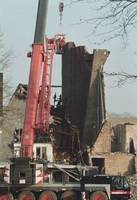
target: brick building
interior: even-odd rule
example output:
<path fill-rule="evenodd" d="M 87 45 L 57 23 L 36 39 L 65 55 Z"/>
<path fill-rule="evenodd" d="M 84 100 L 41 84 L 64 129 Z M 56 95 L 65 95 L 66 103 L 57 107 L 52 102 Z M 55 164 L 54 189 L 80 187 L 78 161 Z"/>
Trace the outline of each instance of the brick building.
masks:
<path fill-rule="evenodd" d="M 8 104 L 3 110 L 3 115 L 1 127 L 1 131 L 2 131 L 0 140 L 1 139 L 0 144 L 1 142 L 0 149 L 0 161 L 5 161 L 12 157 L 12 148 L 13 136 L 15 132 L 15 130 L 21 130 L 23 125 L 23 121 L 25 108 L 26 92 L 27 92 L 26 87 L 26 85 L 20 84 L 19 84 L 17 88 L 13 94 Z"/>
<path fill-rule="evenodd" d="M 105 173 L 110 174 L 114 174 L 114 175 L 118 174 L 131 175 L 135 174 L 137 169 L 137 158 L 136 154 L 137 150 L 137 127 L 136 118 L 129 118 L 120 118 L 119 117 L 118 122 L 114 123 L 114 119 L 108 119 L 108 120 L 104 125 L 93 147 L 91 151 L 94 166 L 95 164 L 100 165 L 101 167 L 105 169 Z M 128 122 L 126 121 L 130 121 L 130 123 Z"/>

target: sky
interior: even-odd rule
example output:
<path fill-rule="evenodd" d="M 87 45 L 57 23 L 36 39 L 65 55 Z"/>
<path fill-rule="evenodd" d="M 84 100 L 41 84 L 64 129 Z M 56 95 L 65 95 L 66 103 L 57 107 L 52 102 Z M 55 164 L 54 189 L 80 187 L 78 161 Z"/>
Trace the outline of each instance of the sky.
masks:
<path fill-rule="evenodd" d="M 68 4 L 69 0 L 65 0 L 64 3 L 68 5 L 64 9 L 63 18 L 63 22 L 61 27 L 59 21 L 59 14 L 58 10 L 59 0 L 49 0 L 49 4 L 47 21 L 46 34 L 48 37 L 52 37 L 58 33 L 65 33 L 67 41 L 74 41 L 78 45 L 85 45 L 90 53 L 95 49 L 107 49 L 111 52 L 109 57 L 103 69 L 107 72 L 112 72 L 125 71 L 133 74 L 137 74 L 137 51 L 136 47 L 137 41 L 136 32 L 131 33 L 129 38 L 127 42 L 127 46 L 125 47 L 122 42 L 121 38 L 99 45 L 95 44 L 99 39 L 93 34 L 91 34 L 91 25 L 86 23 L 84 24 L 79 24 L 80 19 L 87 18 L 93 16 L 96 11 L 92 5 L 87 3 L 88 2 L 69 5 Z M 30 61 L 27 57 L 27 52 L 31 50 L 31 45 L 33 42 L 36 18 L 38 0 L 13 0 L 15 1 L 7 0 L 0 0 L 0 30 L 3 34 L 3 41 L 5 48 L 12 51 L 12 56 L 11 63 L 8 75 L 11 82 L 12 87 L 15 88 L 20 83 L 27 83 L 29 73 Z M 116 82 L 111 78 L 106 78 L 105 82 L 106 100 L 107 112 L 122 113 L 130 113 L 137 116 L 137 81 L 133 81 L 127 84 L 120 88 L 116 87 Z M 61 80 L 61 66 L 60 57 L 55 56 L 54 64 L 53 77 L 53 83 L 60 84 Z"/>

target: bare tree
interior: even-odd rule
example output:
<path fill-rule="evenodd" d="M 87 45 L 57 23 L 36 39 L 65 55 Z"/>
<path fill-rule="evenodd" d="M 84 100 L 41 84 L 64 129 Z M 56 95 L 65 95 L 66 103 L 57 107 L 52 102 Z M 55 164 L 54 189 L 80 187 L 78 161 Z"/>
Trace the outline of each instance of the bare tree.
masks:
<path fill-rule="evenodd" d="M 90 25 L 92 31 L 89 33 L 95 36 L 99 36 L 99 42 L 94 42 L 97 44 L 101 44 L 110 40 L 120 37 L 122 38 L 125 44 L 126 44 L 127 37 L 128 37 L 133 30 L 137 29 L 137 0 L 68 0 L 68 4 L 66 5 L 74 5 L 78 3 L 86 3 L 90 4 L 92 8 L 92 13 L 95 8 L 95 15 L 96 16 L 87 18 L 86 16 L 78 22 L 75 23 L 80 25 L 86 23 Z M 126 82 L 129 82 L 137 80 L 137 75 L 126 73 L 128 72 L 114 72 L 110 73 L 104 72 L 105 76 L 116 78 L 117 82 L 117 86 L 119 87 L 123 86 Z"/>
<path fill-rule="evenodd" d="M 85 15 L 85 18 L 81 19 L 80 20 L 79 24 L 86 23 L 90 23 L 90 24 L 92 28 L 92 33 L 93 33 L 101 37 L 101 43 L 113 39 L 117 37 L 121 37 L 125 40 L 127 36 L 132 30 L 137 28 L 137 0 L 89 0 L 91 1 L 85 0 L 67 0 L 70 2 L 66 5 L 72 5 L 79 2 L 79 3 L 84 2 L 92 5 L 93 9 L 96 7 L 96 13 L 95 17 L 87 18 Z"/>
<path fill-rule="evenodd" d="M 3 41 L 4 40 L 3 37 L 4 37 L 3 34 L 0 34 L 0 73 L 3 73 L 4 75 L 4 82 L 3 87 L 4 95 L 4 99 L 3 99 L 6 104 L 7 102 L 8 101 L 10 96 L 11 96 L 11 90 L 12 92 L 10 82 L 8 75 L 11 62 L 12 58 L 12 54 L 11 51 L 6 49 Z"/>
<path fill-rule="evenodd" d="M 120 87 L 124 85 L 126 84 L 124 83 L 135 81 L 137 80 L 137 75 L 132 74 L 125 72 L 116 72 L 118 73 L 114 72 L 110 73 L 106 72 L 104 72 L 104 75 L 108 77 L 111 77 L 116 78 L 117 82 L 116 80 L 117 85 L 116 86 Z"/>

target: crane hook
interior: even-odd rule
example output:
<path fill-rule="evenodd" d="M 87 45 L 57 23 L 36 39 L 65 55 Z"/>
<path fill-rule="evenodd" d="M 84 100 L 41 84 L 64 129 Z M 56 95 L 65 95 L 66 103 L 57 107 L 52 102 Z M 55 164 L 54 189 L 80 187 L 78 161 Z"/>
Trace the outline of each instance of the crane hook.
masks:
<path fill-rule="evenodd" d="M 62 19 L 64 8 L 64 4 L 65 3 L 61 2 L 59 4 L 59 10 L 60 22 L 60 26 L 62 23 Z"/>

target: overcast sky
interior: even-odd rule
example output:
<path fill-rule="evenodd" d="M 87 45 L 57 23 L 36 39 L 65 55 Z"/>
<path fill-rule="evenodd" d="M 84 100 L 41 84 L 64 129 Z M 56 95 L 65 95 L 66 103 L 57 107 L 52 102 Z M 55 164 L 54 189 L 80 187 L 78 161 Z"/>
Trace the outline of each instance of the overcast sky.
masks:
<path fill-rule="evenodd" d="M 67 6 L 64 11 L 63 22 L 62 26 L 59 25 L 59 19 L 58 8 L 59 0 L 49 0 L 48 18 L 47 23 L 46 34 L 50 37 L 54 36 L 57 33 L 65 33 L 66 35 L 67 41 L 74 41 L 78 45 L 86 45 L 88 51 L 92 52 L 94 48 L 104 48 L 109 49 L 111 53 L 107 62 L 104 69 L 109 72 L 126 71 L 137 75 L 137 55 L 134 53 L 137 52 L 136 46 L 137 42 L 136 32 L 134 32 L 131 34 L 126 48 L 124 48 L 121 40 L 119 39 L 102 44 L 99 46 L 95 45 L 95 42 L 98 41 L 98 38 L 91 34 L 91 29 L 90 24 L 77 25 L 78 21 L 86 16 L 89 17 L 93 15 L 94 11 L 92 4 L 83 3 L 79 3 L 71 6 Z M 0 30 L 4 35 L 4 39 L 5 47 L 13 52 L 13 57 L 9 75 L 14 88 L 20 83 L 27 83 L 28 79 L 29 67 L 29 61 L 26 57 L 27 52 L 28 52 L 33 41 L 34 35 L 36 17 L 37 7 L 38 0 L 0 0 Z M 137 82 L 131 82 L 130 84 L 126 84 L 124 87 L 120 88 L 115 87 L 116 83 L 110 78 L 106 80 L 106 98 L 107 110 L 108 112 L 123 113 L 127 112 L 133 114 L 137 116 Z M 54 83 L 59 84 L 61 79 L 60 72 L 60 58 L 56 56 L 55 60 L 54 73 L 53 79 Z M 69 0 L 64 1 L 68 2 Z"/>

